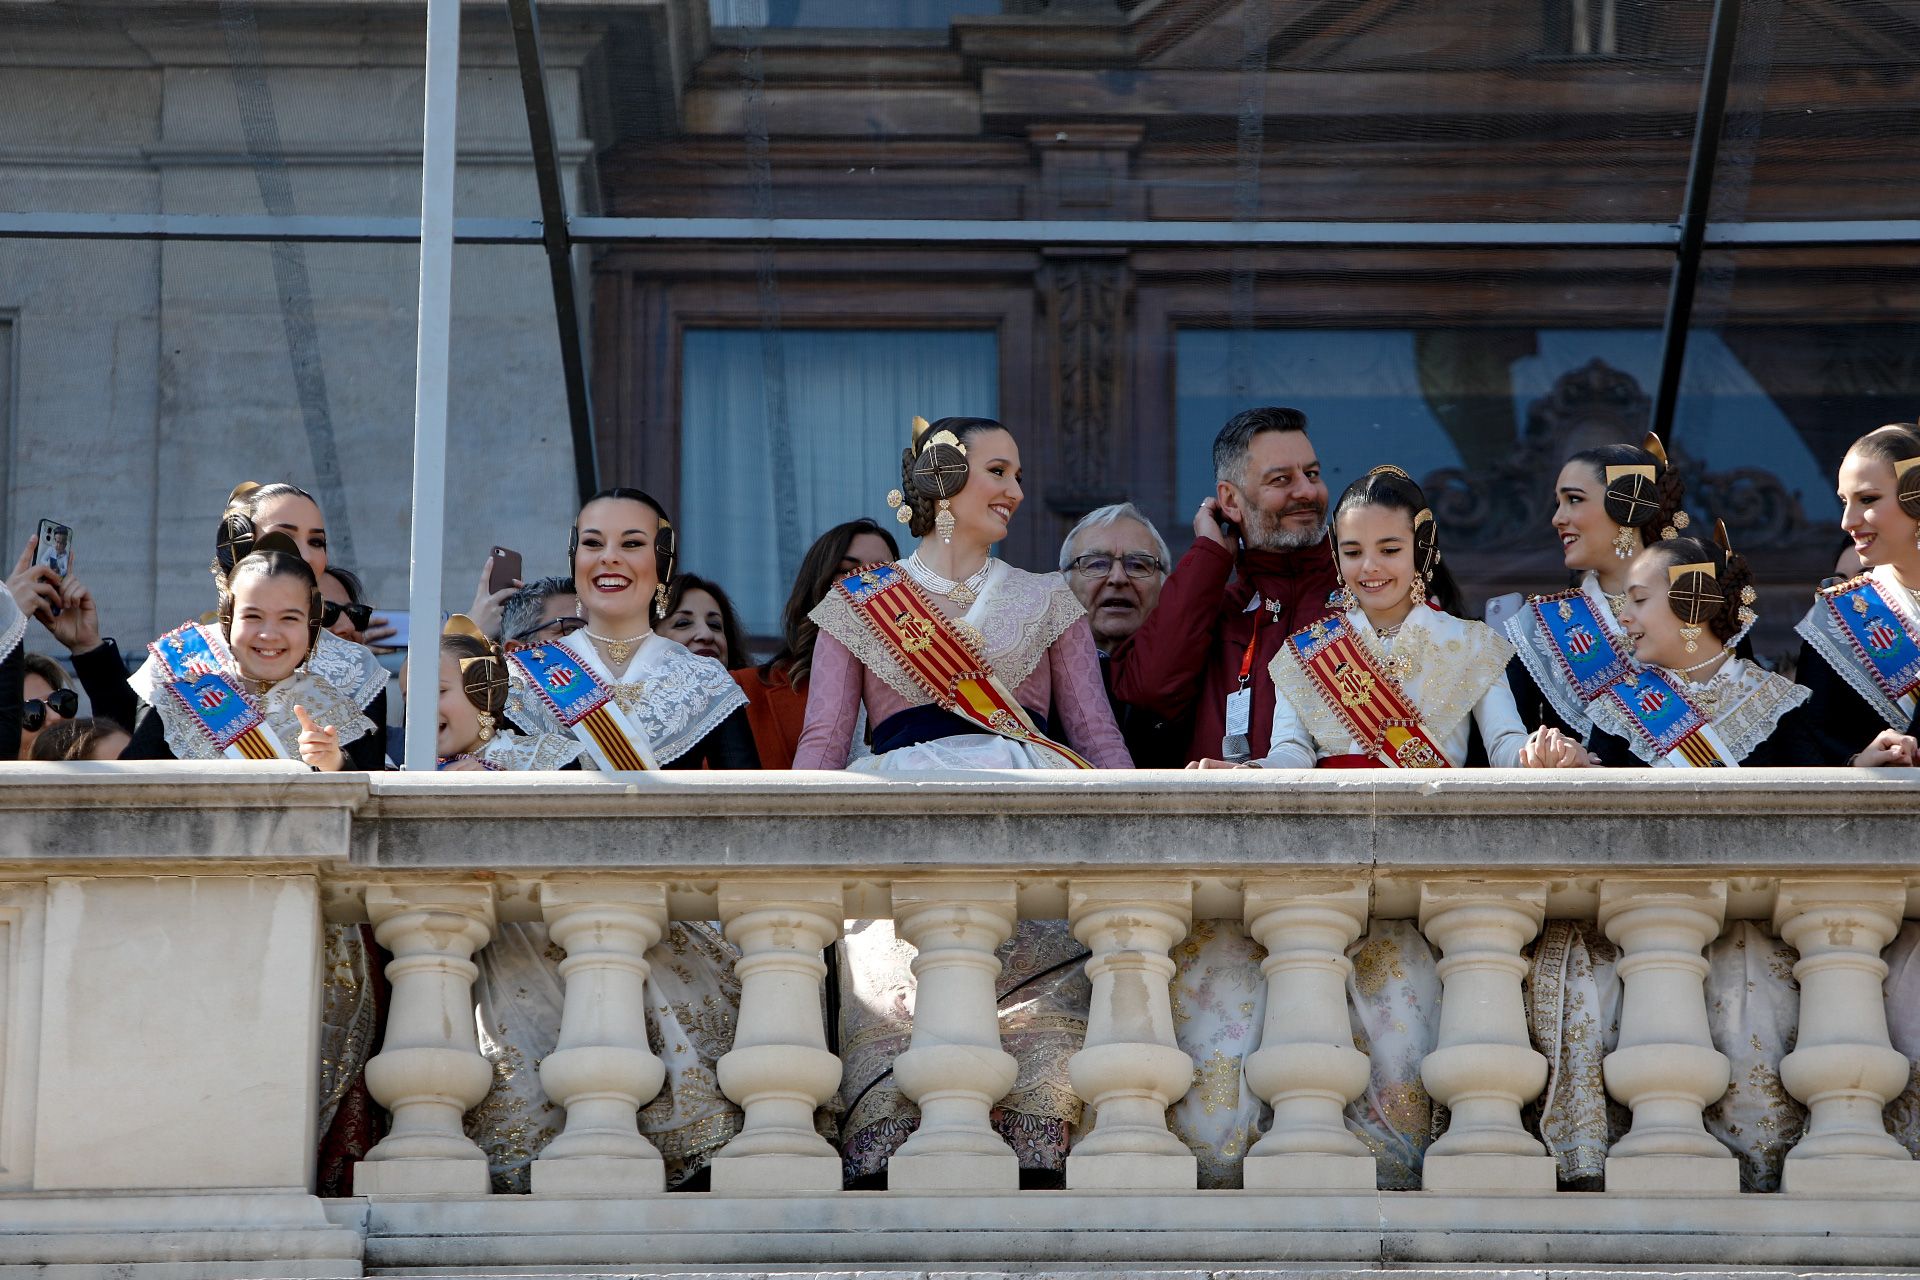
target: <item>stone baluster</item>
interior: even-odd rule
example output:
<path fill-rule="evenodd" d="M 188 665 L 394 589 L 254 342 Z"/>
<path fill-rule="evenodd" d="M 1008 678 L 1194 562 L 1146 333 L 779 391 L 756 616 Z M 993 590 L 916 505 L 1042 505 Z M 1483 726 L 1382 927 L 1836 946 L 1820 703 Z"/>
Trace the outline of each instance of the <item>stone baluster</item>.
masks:
<path fill-rule="evenodd" d="M 491 938 L 495 918 L 493 888 L 481 885 L 373 885 L 366 891 L 366 905 L 378 942 L 395 957 L 385 968 L 392 994 L 381 1051 L 367 1063 L 365 1077 L 370 1092 L 391 1114 L 391 1131 L 354 1167 L 353 1193 L 485 1195 L 490 1187 L 485 1153 L 462 1131 L 463 1114 L 484 1099 L 492 1078 L 491 1067 L 478 1048 L 471 987 L 479 971 L 470 957 Z"/>
<path fill-rule="evenodd" d="M 1422 1078 L 1431 1096 L 1451 1109 L 1449 1129 L 1424 1155 L 1423 1189 L 1454 1192 L 1552 1191 L 1556 1185 L 1555 1163 L 1521 1123 L 1520 1108 L 1542 1091 L 1548 1070 L 1544 1057 L 1530 1046 L 1521 986 L 1528 965 L 1519 952 L 1538 932 L 1545 918 L 1545 882 L 1434 881 L 1421 884 L 1419 927 L 1444 953 L 1437 967 L 1444 991 L 1437 1048 L 1423 1061 Z"/>
<path fill-rule="evenodd" d="M 1775 930 L 1800 953 L 1793 972 L 1801 990 L 1796 1048 L 1781 1062 L 1781 1079 L 1787 1090 L 1810 1108 L 1807 1130 L 1783 1162 L 1783 1191 L 1829 1195 L 1920 1195 L 1920 1167 L 1887 1131 L 1882 1113 L 1886 1103 L 1903 1089 L 1910 1073 L 1907 1058 L 1891 1046 L 1882 987 L 1889 968 L 1879 956 L 1900 926 L 1905 900 L 1902 881 L 1783 881 L 1778 888 L 1774 917 Z"/>
<path fill-rule="evenodd" d="M 711 1184 L 715 1192 L 838 1191 L 843 1183 L 839 1154 L 814 1128 L 814 1113 L 839 1088 L 841 1061 L 826 1049 L 822 1008 L 822 983 L 827 969 L 820 953 L 838 937 L 844 920 L 844 898 L 837 881 L 768 881 L 721 884 L 718 904 L 726 935 L 743 953 L 735 968 L 741 983 L 741 1003 L 734 1046 L 716 1065 L 722 1091 L 744 1109 L 743 1129 L 714 1157 Z"/>
<path fill-rule="evenodd" d="M 566 1110 L 565 1128 L 531 1164 L 531 1187 L 535 1194 L 641 1195 L 664 1191 L 664 1164 L 658 1151 L 637 1131 L 637 1110 L 659 1093 L 665 1066 L 649 1047 L 645 1023 L 647 952 L 662 938 L 668 918 L 664 884 L 582 877 L 547 881 L 541 888 L 542 907 L 552 941 L 568 953 L 558 968 L 565 984 L 563 1013 L 556 1049 L 539 1064 L 540 1080 L 547 1095 Z"/>
<path fill-rule="evenodd" d="M 1714 1048 L 1709 1031 L 1704 982 L 1710 966 L 1701 951 L 1720 931 L 1726 911 L 1727 887 L 1724 882 L 1605 881 L 1601 886 L 1598 923 L 1623 952 L 1615 968 L 1624 985 L 1618 1045 L 1602 1064 L 1607 1091 L 1633 1111 L 1632 1129 L 1609 1150 L 1605 1168 L 1606 1190 L 1617 1193 L 1737 1194 L 1739 1188 L 1737 1159 L 1703 1127 L 1702 1111 L 1725 1092 L 1731 1075 L 1728 1059 Z"/>
<path fill-rule="evenodd" d="M 1344 1127 L 1343 1107 L 1363 1092 L 1369 1077 L 1368 1057 L 1354 1047 L 1345 989 L 1353 965 L 1344 952 L 1364 929 L 1369 907 L 1367 885 L 1357 882 L 1294 882 L 1271 880 L 1246 883 L 1244 918 L 1249 932 L 1269 953 L 1262 967 L 1268 988 L 1261 1047 L 1246 1059 L 1245 1070 L 1249 1086 L 1275 1109 L 1272 1127 L 1249 1151 L 1243 1167 L 1247 1189 L 1374 1189 L 1376 1182 L 1375 1162 L 1364 1143 Z"/>
<path fill-rule="evenodd" d="M 964 1191 L 1018 1190 L 1018 1157 L 989 1124 L 990 1108 L 1014 1086 L 1018 1062 L 1000 1047 L 996 990 L 1001 965 L 994 950 L 1011 935 L 1016 919 L 1015 890 L 1011 883 L 900 882 L 892 890 L 896 935 L 919 950 L 912 964 L 916 985 L 911 1045 L 894 1063 L 894 1077 L 902 1093 L 921 1108 L 920 1126 L 888 1163 L 889 1190 Z"/>
<path fill-rule="evenodd" d="M 1167 952 L 1185 936 L 1192 922 L 1191 882 L 1073 880 L 1069 886 L 1069 919 L 1075 937 L 1092 950 L 1086 966 L 1092 989 L 1085 1047 L 1070 1058 L 1071 1081 L 1077 1095 L 1097 1109 L 1095 1129 L 1075 1145 L 1065 1168 L 1068 1189 L 1191 1190 L 1197 1185 L 1197 1161 L 1191 1151 L 1168 1129 L 1164 1112 L 1192 1086 L 1193 1063 L 1176 1042 L 1172 1024 L 1170 983 L 1175 967 Z"/>

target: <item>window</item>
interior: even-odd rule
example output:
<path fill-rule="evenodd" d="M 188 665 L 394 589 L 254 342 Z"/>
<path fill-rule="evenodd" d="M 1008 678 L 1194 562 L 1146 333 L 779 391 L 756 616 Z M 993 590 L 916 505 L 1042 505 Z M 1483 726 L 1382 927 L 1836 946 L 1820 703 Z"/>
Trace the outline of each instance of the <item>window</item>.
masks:
<path fill-rule="evenodd" d="M 955 18 L 1000 13 L 1003 8 L 1002 0 L 710 0 L 711 19 L 714 27 L 884 29 L 945 29 Z"/>
<path fill-rule="evenodd" d="M 777 635 L 786 598 L 807 546 L 828 527 L 861 516 L 890 521 L 884 495 L 900 485 L 899 463 L 913 416 L 998 416 L 999 356 L 996 333 L 978 330 L 687 329 L 683 344 L 681 490 L 682 568 L 718 581 L 733 598 L 745 627 L 758 637 Z"/>

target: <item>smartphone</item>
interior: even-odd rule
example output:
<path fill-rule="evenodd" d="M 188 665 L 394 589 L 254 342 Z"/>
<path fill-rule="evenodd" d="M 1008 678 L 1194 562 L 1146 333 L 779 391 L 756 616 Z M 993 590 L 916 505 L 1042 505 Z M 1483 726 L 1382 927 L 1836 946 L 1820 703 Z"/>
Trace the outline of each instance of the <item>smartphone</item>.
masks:
<path fill-rule="evenodd" d="M 39 523 L 34 564 L 49 566 L 64 584 L 70 573 L 72 553 L 72 531 L 70 526 L 44 517 Z M 61 613 L 59 606 L 50 606 L 50 613 L 57 618 Z"/>
<path fill-rule="evenodd" d="M 410 612 L 403 610 L 376 610 L 377 615 L 395 629 L 395 635 L 387 639 L 378 642 L 381 648 L 405 649 L 410 647 Z"/>
<path fill-rule="evenodd" d="M 521 580 L 523 564 L 521 555 L 516 551 L 496 545 L 491 549 L 488 588 L 490 594 L 512 587 L 515 581 Z"/>

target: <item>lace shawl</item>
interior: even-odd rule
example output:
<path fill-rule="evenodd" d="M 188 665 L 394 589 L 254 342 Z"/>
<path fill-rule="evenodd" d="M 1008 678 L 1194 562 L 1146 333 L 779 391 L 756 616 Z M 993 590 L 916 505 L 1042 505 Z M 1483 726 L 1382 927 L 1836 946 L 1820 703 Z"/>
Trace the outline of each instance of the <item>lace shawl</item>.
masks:
<path fill-rule="evenodd" d="M 1058 574 L 1034 574 L 997 561 L 979 597 L 959 621 L 977 631 L 986 662 L 1008 691 L 1017 689 L 1036 670 L 1055 641 L 1086 614 L 1085 608 Z M 912 706 L 930 702 L 925 690 L 899 665 L 886 645 L 871 632 L 842 592 L 833 589 L 809 615 L 816 625 L 839 641 L 859 661 Z"/>
<path fill-rule="evenodd" d="M 1904 731 L 1910 720 L 1868 671 L 1864 669 L 1839 623 L 1832 618 L 1826 592 L 1818 594 L 1810 611 L 1796 627 L 1797 632 L 1891 728 Z M 1920 618 L 1916 618 L 1912 598 L 1894 579 L 1890 570 L 1882 565 L 1861 576 L 1872 576 L 1882 598 L 1910 636 L 1920 637 Z M 1858 577 L 1840 588 L 1852 585 Z"/>
<path fill-rule="evenodd" d="M 363 714 L 358 696 L 331 684 L 310 666 L 304 666 L 257 697 L 250 695 L 227 643 L 216 625 L 186 624 L 199 630 L 234 689 L 261 711 L 263 718 L 289 759 L 298 759 L 297 741 L 302 730 L 293 706 L 301 705 L 316 724 L 336 726 L 341 748 L 374 731 L 374 723 Z M 227 758 L 170 688 L 169 672 L 152 651 L 128 682 L 135 694 L 161 717 L 166 744 L 177 759 L 214 760 Z M 344 674 L 352 670 L 336 661 L 331 668 Z M 345 648 L 365 651 L 364 647 L 340 642 Z"/>
<path fill-rule="evenodd" d="M 1422 723 L 1438 744 L 1456 729 L 1497 679 L 1502 678 L 1514 650 L 1507 640 L 1484 623 L 1457 618 L 1430 608 L 1417 608 L 1410 613 L 1387 650 L 1362 612 L 1355 608 L 1344 615 L 1376 662 L 1384 665 L 1388 652 L 1405 664 L 1399 685 L 1420 713 Z M 1318 748 L 1352 740 L 1344 723 L 1327 705 L 1301 665 L 1292 644 L 1284 644 L 1270 663 L 1269 671 L 1279 695 L 1287 699 Z"/>
<path fill-rule="evenodd" d="M 473 754 L 485 763 L 504 771 L 542 771 L 558 769 L 582 756 L 586 749 L 571 736 L 553 733 L 522 735 L 502 728 Z"/>
<path fill-rule="evenodd" d="M 1552 641 L 1544 632 L 1532 607 L 1533 602 L 1542 597 L 1530 597 L 1525 600 L 1517 612 L 1505 619 L 1502 628 L 1520 660 L 1542 694 L 1567 726 L 1584 741 L 1592 730 L 1585 703 L 1569 683 L 1554 652 Z M 1591 604 L 1594 615 L 1608 631 L 1609 637 L 1616 646 L 1624 646 L 1624 633 L 1598 583 L 1597 575 L 1589 571 L 1584 577 L 1579 591 Z"/>
<path fill-rule="evenodd" d="M 7 589 L 4 583 L 0 581 L 0 661 L 6 660 L 21 641 L 26 629 L 27 619 Z"/>
<path fill-rule="evenodd" d="M 748 703 L 746 695 L 719 661 L 693 654 L 682 645 L 657 635 L 648 637 L 617 680 L 581 631 L 555 642 L 613 689 L 616 704 L 629 721 L 646 736 L 656 762 L 663 766 L 689 752 L 731 714 Z M 525 733 L 575 737 L 527 682 L 521 667 L 509 662 L 510 682 L 505 717 Z M 583 765 L 596 767 L 591 756 L 583 756 Z"/>
<path fill-rule="evenodd" d="M 305 667 L 347 697 L 362 711 L 388 686 L 388 674 L 367 646 L 343 639 L 323 629 Z"/>
<path fill-rule="evenodd" d="M 1781 717 L 1809 699 L 1812 691 L 1743 659 L 1732 658 L 1708 681 L 1696 684 L 1668 671 L 1662 673 L 1703 713 L 1739 764 L 1773 734 Z M 1593 726 L 1626 741 L 1636 757 L 1654 767 L 1671 766 L 1671 762 L 1653 753 L 1653 747 L 1612 699 L 1602 694 L 1588 707 Z"/>

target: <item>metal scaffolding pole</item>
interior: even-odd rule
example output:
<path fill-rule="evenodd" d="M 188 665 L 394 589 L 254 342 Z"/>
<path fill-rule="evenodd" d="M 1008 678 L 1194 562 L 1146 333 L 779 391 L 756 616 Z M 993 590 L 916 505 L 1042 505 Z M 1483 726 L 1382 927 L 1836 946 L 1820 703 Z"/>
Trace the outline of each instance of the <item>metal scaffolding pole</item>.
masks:
<path fill-rule="evenodd" d="M 1709 38 L 1708 60 L 1703 80 L 1664 326 L 1659 381 L 1652 409 L 1651 429 L 1664 440 L 1671 437 L 1690 333 L 1701 258 L 1705 244 L 1732 66 L 1739 28 L 1742 0 L 1716 0 Z"/>
<path fill-rule="evenodd" d="M 436 764 L 438 680 L 437 638 L 440 627 L 445 500 L 460 28 L 460 0 L 428 0 L 425 81 L 410 571 L 411 654 L 423 660 L 409 663 L 405 694 L 406 711 L 405 758 L 409 770 L 432 770 Z"/>

